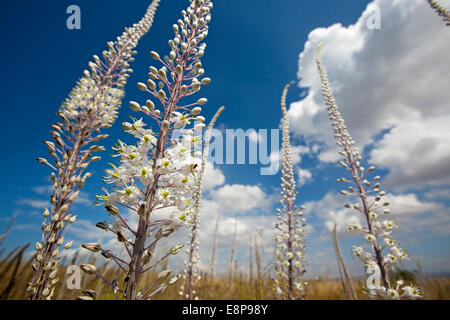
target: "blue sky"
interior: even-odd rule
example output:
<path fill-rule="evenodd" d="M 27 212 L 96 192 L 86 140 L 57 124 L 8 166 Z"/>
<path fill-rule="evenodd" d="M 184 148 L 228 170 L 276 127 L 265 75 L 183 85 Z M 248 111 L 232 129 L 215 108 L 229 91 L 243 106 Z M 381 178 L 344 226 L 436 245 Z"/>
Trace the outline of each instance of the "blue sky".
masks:
<path fill-rule="evenodd" d="M 337 274 L 327 223 L 336 220 L 343 225 L 351 215 L 341 210 L 345 200 L 338 195 L 339 187 L 334 181 L 344 173 L 335 165 L 330 125 L 326 121 L 312 54 L 319 41 L 325 41 L 324 58 L 339 106 L 355 139 L 364 150 L 365 158 L 378 165 L 397 206 L 400 225 L 405 224 L 398 234 L 402 244 L 413 257 L 408 266 L 414 268 L 418 257 L 427 272 L 449 272 L 450 252 L 448 248 L 450 231 L 449 189 L 450 183 L 448 128 L 443 121 L 449 117 L 447 88 L 450 83 L 448 72 L 450 65 L 448 55 L 438 53 L 449 49 L 449 36 L 444 24 L 421 0 L 400 1 L 395 5 L 386 0 L 375 0 L 380 9 L 382 29 L 368 30 L 365 20 L 372 14 L 365 8 L 370 1 L 347 0 L 295 1 L 290 0 L 242 1 L 215 1 L 203 65 L 207 74 L 214 81 L 200 92 L 209 99 L 204 116 L 209 120 L 220 105 L 227 107 L 218 124 L 219 129 L 275 129 L 279 127 L 281 114 L 279 104 L 282 88 L 288 82 L 294 83 L 288 95 L 289 113 L 291 117 L 294 152 L 297 156 L 296 173 L 301 169 L 312 175 L 299 189 L 299 203 L 305 203 L 311 231 L 309 235 L 310 275 Z M 5 0 L 0 4 L 2 49 L 0 55 L 3 64 L 0 82 L 3 115 L 0 120 L 0 134 L 3 151 L 0 160 L 0 234 L 12 213 L 17 215 L 16 225 L 4 245 L 9 248 L 40 239 L 41 209 L 48 198 L 48 168 L 36 162 L 35 158 L 47 154 L 43 141 L 49 139 L 49 125 L 57 121 L 55 113 L 90 61 L 93 54 L 100 54 L 110 40 L 121 34 L 124 27 L 138 21 L 144 13 L 149 1 L 81 1 L 20 2 Z M 206 190 L 202 243 L 202 263 L 208 264 L 210 244 L 207 240 L 213 230 L 216 213 L 222 213 L 219 255 L 227 260 L 234 222 L 238 220 L 238 257 L 242 266 L 246 266 L 248 233 L 265 227 L 266 258 L 270 258 L 271 226 L 279 192 L 280 176 L 260 176 L 258 165 L 218 165 L 211 172 L 211 187 Z M 119 124 L 133 114 L 127 106 L 130 100 L 142 101 L 146 98 L 136 87 L 137 81 L 146 81 L 148 66 L 153 63 L 148 53 L 151 49 L 163 54 L 169 53 L 167 42 L 172 36 L 172 25 L 180 18 L 180 11 L 187 6 L 188 0 L 162 0 L 150 32 L 140 41 L 119 118 L 105 143 L 108 151 L 118 138 L 126 138 Z M 84 240 L 96 240 L 97 232 L 89 239 L 83 239 L 91 224 L 107 218 L 104 209 L 91 206 L 102 185 L 102 171 L 111 158 L 106 150 L 101 161 L 92 166 L 93 176 L 83 190 L 83 196 L 74 209 L 80 220 L 69 235 L 79 243 Z M 342 247 L 352 271 L 362 273 L 362 266 L 350 256 L 350 247 L 361 240 L 342 232 Z M 68 30 L 66 8 L 72 4 L 80 5 L 82 30 Z"/>

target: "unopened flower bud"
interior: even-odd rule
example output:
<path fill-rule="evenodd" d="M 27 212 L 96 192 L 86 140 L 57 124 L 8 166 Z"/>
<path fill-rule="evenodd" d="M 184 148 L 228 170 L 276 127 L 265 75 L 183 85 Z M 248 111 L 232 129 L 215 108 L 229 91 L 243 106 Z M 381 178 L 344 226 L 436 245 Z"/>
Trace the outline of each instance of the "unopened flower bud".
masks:
<path fill-rule="evenodd" d="M 203 80 L 202 78 L 201 84 L 206 85 L 208 85 L 211 81 L 211 79 L 209 78 L 204 78 Z"/>
<path fill-rule="evenodd" d="M 90 264 L 81 264 L 80 266 L 81 270 L 88 274 L 94 274 L 97 270 L 95 266 Z"/>
<path fill-rule="evenodd" d="M 137 85 L 138 89 L 142 91 L 147 91 L 148 89 L 146 85 L 147 84 L 141 83 L 143 82 L 138 82 Z"/>
<path fill-rule="evenodd" d="M 117 232 L 117 238 L 119 242 L 125 242 L 127 241 L 127 237 L 124 231 L 120 229 Z"/>
<path fill-rule="evenodd" d="M 184 246 L 184 244 L 180 244 L 180 245 L 175 246 L 171 248 L 170 252 L 172 255 L 176 255 Z"/>
<path fill-rule="evenodd" d="M 147 100 L 146 103 L 146 107 L 147 107 L 149 111 L 153 111 L 155 109 L 155 105 L 154 104 L 151 100 Z"/>
<path fill-rule="evenodd" d="M 154 51 L 151 51 L 150 54 L 152 58 L 156 60 L 160 60 L 160 57 L 158 53 Z"/>
<path fill-rule="evenodd" d="M 167 120 L 163 120 L 161 126 L 161 130 L 165 131 L 169 128 L 170 124 L 171 123 Z"/>
<path fill-rule="evenodd" d="M 82 244 L 82 246 L 83 248 L 88 250 L 92 252 L 99 252 L 101 250 L 101 246 L 97 243 L 89 243 L 85 244 Z"/>
<path fill-rule="evenodd" d="M 139 104 L 137 102 L 131 101 L 129 104 L 131 110 L 134 111 L 140 111 L 140 109 L 141 109 Z"/>
<path fill-rule="evenodd" d="M 156 89 L 156 85 L 154 81 L 150 79 L 147 81 L 148 88 L 149 86 L 150 90 L 154 90 Z"/>
<path fill-rule="evenodd" d="M 198 107 L 196 107 L 191 110 L 191 114 L 195 116 L 196 115 L 200 114 L 202 110 L 202 108 Z"/>
<path fill-rule="evenodd" d="M 98 222 L 97 224 L 96 222 L 96 227 L 97 227 L 103 230 L 108 230 L 109 226 L 107 222 Z"/>
<path fill-rule="evenodd" d="M 202 105 L 206 104 L 208 100 L 206 98 L 202 98 L 198 100 L 197 103 L 197 104 Z"/>
<path fill-rule="evenodd" d="M 167 269 L 167 270 L 162 271 L 158 273 L 158 279 L 165 278 L 169 276 L 172 272 L 172 270 L 171 269 Z"/>
<path fill-rule="evenodd" d="M 73 241 L 69 241 L 71 242 L 66 243 L 64 247 L 64 249 L 70 249 L 73 244 Z"/>
<path fill-rule="evenodd" d="M 161 100 L 165 100 L 166 96 L 166 95 L 165 91 L 161 89 L 161 90 L 158 91 L 158 96 L 160 99 Z"/>
<path fill-rule="evenodd" d="M 115 206 L 111 205 L 105 205 L 105 209 L 113 216 L 115 216 L 119 213 L 119 209 Z"/>

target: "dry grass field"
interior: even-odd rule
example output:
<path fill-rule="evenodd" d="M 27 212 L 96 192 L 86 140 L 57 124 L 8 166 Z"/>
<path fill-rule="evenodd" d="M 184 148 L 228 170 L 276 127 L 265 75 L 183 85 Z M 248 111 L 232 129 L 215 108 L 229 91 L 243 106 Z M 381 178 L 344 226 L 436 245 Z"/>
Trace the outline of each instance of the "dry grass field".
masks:
<path fill-rule="evenodd" d="M 273 292 L 272 280 L 266 277 L 251 279 L 239 273 L 233 277 L 230 286 L 228 276 L 211 278 L 206 273 L 201 280 L 196 284 L 195 289 L 201 300 L 272 300 L 277 298 Z M 6 253 L 4 249 L 0 251 L 0 299 L 19 300 L 27 300 L 26 283 L 32 276 L 31 258 L 25 261 L 23 252 L 27 246 L 23 246 Z M 306 300 L 341 300 L 345 299 L 341 281 L 332 279 L 313 279 L 308 281 Z M 415 281 L 424 292 L 424 299 L 441 300 L 450 299 L 450 277 L 421 277 Z M 114 295 L 107 285 L 95 276 L 82 273 L 81 288 L 97 291 L 97 299 L 106 300 L 111 300 L 115 299 Z M 72 300 L 82 295 L 81 290 L 71 290 L 66 287 L 67 280 L 66 267 L 62 266 L 58 272 L 58 281 L 53 298 L 59 300 Z M 155 299 L 174 300 L 182 299 L 179 293 L 182 280 L 180 279 L 177 283 L 169 287 L 161 293 L 155 296 Z M 116 268 L 111 268 L 107 263 L 98 267 L 100 273 L 109 279 L 117 279 L 118 282 L 123 281 L 122 273 Z M 79 258 L 75 256 L 71 261 L 65 261 L 65 265 L 71 265 L 85 263 L 96 264 L 95 257 L 85 258 Z M 149 272 L 145 275 L 142 286 L 147 288 L 155 283 L 158 274 Z M 362 291 L 364 281 L 353 280 L 358 299 L 369 299 Z"/>

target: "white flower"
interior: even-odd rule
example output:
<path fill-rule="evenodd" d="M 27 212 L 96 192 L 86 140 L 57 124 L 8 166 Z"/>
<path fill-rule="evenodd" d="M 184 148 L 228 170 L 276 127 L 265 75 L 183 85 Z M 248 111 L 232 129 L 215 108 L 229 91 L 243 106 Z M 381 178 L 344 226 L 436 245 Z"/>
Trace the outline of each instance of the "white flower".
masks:
<path fill-rule="evenodd" d="M 413 286 L 405 286 L 401 289 L 404 291 L 404 295 L 412 299 L 416 299 L 421 298 L 423 297 L 420 290 L 417 287 Z"/>
<path fill-rule="evenodd" d="M 141 193 L 139 189 L 134 185 L 130 185 L 118 191 L 119 194 L 122 201 L 133 205 L 137 205 L 139 201 Z"/>
<path fill-rule="evenodd" d="M 294 282 L 294 285 L 297 290 L 303 290 L 303 287 L 302 283 L 298 282 Z"/>
<path fill-rule="evenodd" d="M 391 230 L 396 227 L 396 223 L 392 220 L 386 220 L 381 223 L 384 225 L 382 226 L 388 230 Z"/>
<path fill-rule="evenodd" d="M 280 287 L 277 287 L 276 290 L 276 294 L 278 295 L 282 295 L 283 293 Z"/>
<path fill-rule="evenodd" d="M 365 237 L 365 240 L 369 243 L 373 244 L 376 243 L 376 238 L 375 236 L 371 234 L 367 234 Z"/>
<path fill-rule="evenodd" d="M 186 125 L 190 123 L 188 116 L 181 114 L 183 113 L 178 112 L 174 111 L 176 112 L 173 112 L 174 117 L 170 120 L 174 123 L 174 128 L 177 129 L 182 129 L 186 127 Z"/>
<path fill-rule="evenodd" d="M 388 253 L 384 258 L 383 261 L 386 266 L 387 267 L 392 268 L 397 264 L 398 260 L 396 256 L 392 254 Z"/>
<path fill-rule="evenodd" d="M 348 225 L 347 228 L 348 231 L 356 233 L 360 233 L 362 230 L 362 226 L 360 224 L 356 223 L 354 224 Z"/>
<path fill-rule="evenodd" d="M 396 290 L 392 289 L 388 289 L 385 294 L 386 297 L 393 300 L 399 300 L 400 298 L 399 294 Z"/>
<path fill-rule="evenodd" d="M 369 274 L 373 274 L 373 273 L 378 271 L 379 269 L 379 268 L 376 262 L 368 262 L 370 263 L 366 264 L 366 273 Z"/>
<path fill-rule="evenodd" d="M 391 247 L 395 246 L 395 241 L 391 239 L 387 238 L 386 239 L 385 237 L 384 242 L 387 246 Z"/>
<path fill-rule="evenodd" d="M 143 166 L 145 167 L 138 168 L 136 175 L 136 176 L 143 185 L 146 186 L 151 185 L 149 184 L 153 183 L 153 172 L 152 168 L 148 166 Z"/>

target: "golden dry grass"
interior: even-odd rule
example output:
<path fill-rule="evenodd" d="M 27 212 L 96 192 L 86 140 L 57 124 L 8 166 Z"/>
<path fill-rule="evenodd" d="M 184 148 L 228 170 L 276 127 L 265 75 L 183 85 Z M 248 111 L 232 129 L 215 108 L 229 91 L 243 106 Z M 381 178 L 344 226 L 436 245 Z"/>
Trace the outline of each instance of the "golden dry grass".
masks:
<path fill-rule="evenodd" d="M 256 278 L 252 281 L 238 273 L 233 279 L 229 287 L 228 276 L 211 278 L 204 274 L 202 279 L 196 284 L 195 289 L 201 299 L 220 300 L 226 299 L 233 300 L 257 300 L 261 299 L 270 300 L 275 299 L 272 289 L 272 281 L 268 278 Z M 26 283 L 32 276 L 31 259 L 24 261 L 20 246 L 14 251 L 3 257 L 0 261 L 0 299 L 7 299 L 20 300 L 27 299 L 26 288 Z M 340 280 L 322 279 L 308 281 L 306 299 L 323 300 L 341 300 L 345 298 Z M 417 284 L 425 291 L 424 299 L 450 299 L 450 277 L 433 277 L 417 280 Z M 92 275 L 82 274 L 81 287 L 96 291 L 100 299 L 114 299 L 114 295 L 104 282 Z M 81 290 L 68 290 L 66 284 L 66 267 L 62 266 L 59 270 L 58 278 L 60 279 L 55 290 L 54 299 L 65 300 L 72 300 L 81 294 Z M 154 298 L 167 300 L 182 299 L 178 292 L 182 284 L 181 280 L 158 295 Z M 108 279 L 116 279 L 120 284 L 123 279 L 122 273 L 116 268 L 111 268 L 107 263 L 99 266 L 100 273 Z M 157 274 L 148 272 L 141 283 L 144 289 L 153 284 Z M 368 299 L 362 292 L 363 281 L 354 280 L 354 284 L 359 299 Z M 76 257 L 67 264 L 95 263 L 95 257 L 91 257 L 79 259 Z"/>

